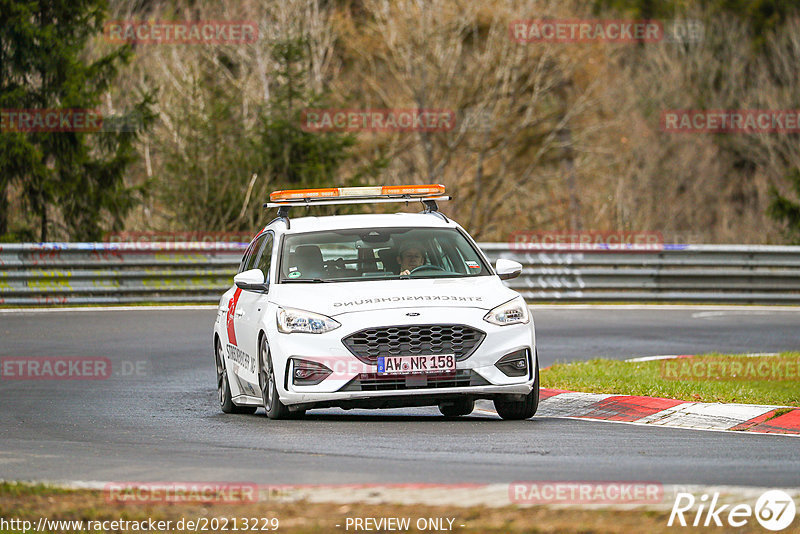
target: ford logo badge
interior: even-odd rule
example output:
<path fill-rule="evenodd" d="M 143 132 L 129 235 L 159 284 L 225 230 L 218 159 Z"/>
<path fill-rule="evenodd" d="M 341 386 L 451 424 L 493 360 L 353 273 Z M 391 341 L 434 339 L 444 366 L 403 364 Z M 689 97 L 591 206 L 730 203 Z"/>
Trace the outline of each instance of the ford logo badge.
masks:
<path fill-rule="evenodd" d="M 407 316 L 413 317 L 418 316 L 421 314 L 417 312 L 410 312 L 405 314 Z"/>

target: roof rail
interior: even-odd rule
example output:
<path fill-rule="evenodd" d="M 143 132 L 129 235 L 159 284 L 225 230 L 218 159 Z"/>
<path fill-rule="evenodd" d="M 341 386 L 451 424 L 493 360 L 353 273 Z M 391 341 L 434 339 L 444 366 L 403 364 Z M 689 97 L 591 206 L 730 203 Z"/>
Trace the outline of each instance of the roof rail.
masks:
<path fill-rule="evenodd" d="M 289 221 L 288 213 L 289 207 L 281 206 L 278 211 L 277 217 L 276 217 L 267 224 L 269 225 L 276 221 L 283 221 L 286 225 L 288 231 L 291 227 L 290 220 Z"/>
<path fill-rule="evenodd" d="M 425 206 L 425 208 L 422 213 L 425 214 L 430 214 L 438 216 L 443 219 L 444 222 L 448 223 L 449 221 L 445 215 L 438 210 L 438 206 L 435 199 L 423 199 L 422 202 Z"/>

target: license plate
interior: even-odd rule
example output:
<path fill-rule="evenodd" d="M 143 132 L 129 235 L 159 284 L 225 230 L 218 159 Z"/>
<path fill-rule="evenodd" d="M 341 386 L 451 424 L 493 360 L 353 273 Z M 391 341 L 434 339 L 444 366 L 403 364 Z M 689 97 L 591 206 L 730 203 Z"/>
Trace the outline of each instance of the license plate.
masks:
<path fill-rule="evenodd" d="M 412 374 L 431 373 L 455 371 L 456 367 L 454 354 L 445 354 L 443 355 L 397 356 L 399 357 L 392 356 L 378 357 L 377 366 L 377 370 L 378 374 Z"/>

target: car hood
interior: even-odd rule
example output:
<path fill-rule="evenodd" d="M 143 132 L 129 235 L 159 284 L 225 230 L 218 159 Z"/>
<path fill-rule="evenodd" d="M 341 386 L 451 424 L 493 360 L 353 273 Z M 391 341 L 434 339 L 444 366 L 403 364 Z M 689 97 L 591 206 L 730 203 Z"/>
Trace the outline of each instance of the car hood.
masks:
<path fill-rule="evenodd" d="M 466 279 L 430 279 L 324 283 L 297 283 L 275 284 L 270 287 L 270 300 L 281 306 L 297 308 L 333 316 L 347 313 L 400 308 L 465 307 L 489 310 L 517 296 L 516 292 L 508 288 L 495 276 L 483 276 Z"/>

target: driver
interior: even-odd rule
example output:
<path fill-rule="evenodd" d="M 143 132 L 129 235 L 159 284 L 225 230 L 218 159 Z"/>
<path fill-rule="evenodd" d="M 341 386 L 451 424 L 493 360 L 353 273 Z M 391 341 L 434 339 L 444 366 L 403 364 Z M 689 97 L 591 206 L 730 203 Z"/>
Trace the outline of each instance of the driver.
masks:
<path fill-rule="evenodd" d="M 412 270 L 425 264 L 425 253 L 421 247 L 412 243 L 401 245 L 397 261 L 400 266 L 400 275 L 409 275 Z"/>

